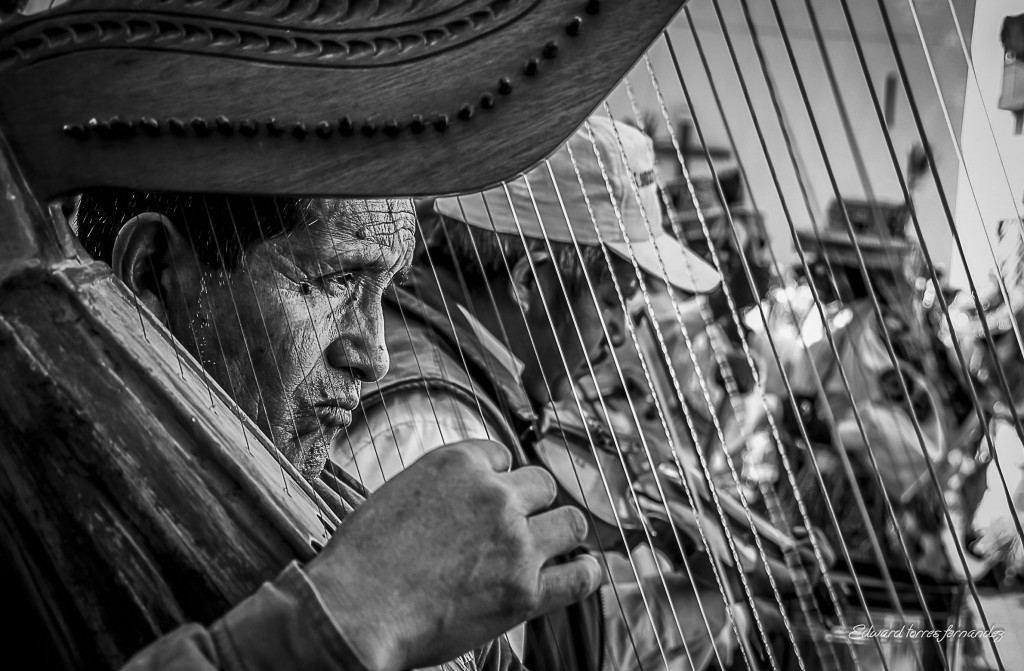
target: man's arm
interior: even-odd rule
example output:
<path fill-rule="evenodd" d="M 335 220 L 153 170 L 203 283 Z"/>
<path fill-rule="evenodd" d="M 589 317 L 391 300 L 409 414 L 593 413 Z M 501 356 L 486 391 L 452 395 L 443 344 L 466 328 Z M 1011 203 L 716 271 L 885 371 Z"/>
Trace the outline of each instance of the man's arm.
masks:
<path fill-rule="evenodd" d="M 215 669 L 256 671 L 263 669 L 298 668 L 311 670 L 366 671 L 367 667 L 355 654 L 329 616 L 309 578 L 297 563 L 291 563 L 273 583 L 268 583 L 208 628 L 193 623 L 180 627 L 143 650 L 130 660 L 124 671 L 160 670 L 165 671 L 202 671 Z"/>
<path fill-rule="evenodd" d="M 575 549 L 587 534 L 586 518 L 571 506 L 548 510 L 556 494 L 554 479 L 542 469 L 531 467 L 511 470 L 512 456 L 502 445 L 487 441 L 468 441 L 434 450 L 383 486 L 343 523 L 322 553 L 301 571 L 295 565 L 205 630 L 191 624 L 150 645 L 130 662 L 128 669 L 250 669 L 330 666 L 342 670 L 394 671 L 436 665 L 489 642 L 517 623 L 578 600 L 597 588 L 602 573 L 593 557 L 581 556 L 568 563 L 549 565 L 551 559 Z"/>

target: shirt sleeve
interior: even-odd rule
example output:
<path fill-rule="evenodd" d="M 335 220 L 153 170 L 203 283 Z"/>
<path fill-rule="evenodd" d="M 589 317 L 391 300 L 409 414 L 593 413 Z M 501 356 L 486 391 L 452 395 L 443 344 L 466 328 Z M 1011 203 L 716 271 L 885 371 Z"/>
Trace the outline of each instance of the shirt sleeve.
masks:
<path fill-rule="evenodd" d="M 256 671 L 287 668 L 310 670 L 367 671 L 329 616 L 312 584 L 297 563 L 293 562 L 271 583 L 266 583 L 256 592 L 207 628 L 193 623 L 182 626 L 140 651 L 123 667 L 123 671 L 177 671 L 193 670 Z"/>

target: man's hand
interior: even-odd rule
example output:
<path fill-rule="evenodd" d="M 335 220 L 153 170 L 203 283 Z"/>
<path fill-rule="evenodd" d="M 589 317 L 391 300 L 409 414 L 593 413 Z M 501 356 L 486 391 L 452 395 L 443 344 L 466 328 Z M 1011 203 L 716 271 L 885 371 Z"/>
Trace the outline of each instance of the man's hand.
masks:
<path fill-rule="evenodd" d="M 509 472 L 512 456 L 502 445 L 489 441 L 471 440 L 433 450 L 379 489 L 342 525 L 323 553 L 307 567 L 308 573 L 350 645 L 373 670 L 405 669 L 440 663 L 487 642 L 522 621 L 579 600 L 599 587 L 602 572 L 596 559 L 582 554 L 568 563 L 550 564 L 549 560 L 577 548 L 588 532 L 584 513 L 568 506 L 546 511 L 556 497 L 556 481 L 539 467 L 525 467 Z"/>

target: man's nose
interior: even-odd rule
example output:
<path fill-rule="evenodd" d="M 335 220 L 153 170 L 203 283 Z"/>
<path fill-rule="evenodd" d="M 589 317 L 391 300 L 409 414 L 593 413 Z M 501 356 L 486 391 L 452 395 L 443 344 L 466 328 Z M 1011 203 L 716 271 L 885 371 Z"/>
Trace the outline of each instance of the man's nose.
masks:
<path fill-rule="evenodd" d="M 333 368 L 347 372 L 361 382 L 377 381 L 384 377 L 391 365 L 385 342 L 383 318 L 378 318 L 360 323 L 341 324 L 338 336 L 327 347 L 325 354 L 326 362 Z"/>

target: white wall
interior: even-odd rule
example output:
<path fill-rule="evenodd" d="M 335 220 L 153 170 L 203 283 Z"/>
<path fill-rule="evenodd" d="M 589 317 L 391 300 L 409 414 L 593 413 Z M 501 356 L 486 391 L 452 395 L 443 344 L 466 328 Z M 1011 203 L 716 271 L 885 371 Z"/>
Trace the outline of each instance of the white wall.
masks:
<path fill-rule="evenodd" d="M 966 167 L 960 171 L 957 205 L 957 222 L 971 273 L 982 285 L 993 264 L 988 242 L 995 243 L 995 227 L 998 221 L 1019 216 L 1024 192 L 1024 135 L 1013 135 L 1013 114 L 997 108 L 1001 87 L 1003 51 L 999 38 L 999 31 L 1004 17 L 1024 12 L 1024 4 L 1019 0 L 987 0 L 978 3 L 972 43 L 972 56 L 979 85 L 969 76 L 965 105 L 962 144 Z M 965 284 L 966 274 L 960 261 L 954 260 L 952 278 L 961 285 Z"/>
<path fill-rule="evenodd" d="M 726 115 L 738 138 L 740 158 L 750 173 L 758 206 L 766 212 L 774 249 L 784 259 L 793 259 L 791 233 L 760 146 L 710 0 L 692 0 L 688 5 L 710 58 L 713 75 L 725 102 Z M 867 169 L 875 195 L 882 200 L 900 200 L 901 193 L 838 0 L 813 0 Z M 803 0 L 778 0 L 812 100 L 812 109 L 824 137 L 827 157 L 835 171 L 842 196 L 863 197 L 865 190 L 859 179 L 813 36 Z M 749 0 L 794 139 L 802 171 L 808 178 L 812 212 L 820 222 L 833 193 L 768 0 Z M 772 109 L 765 81 L 756 60 L 739 0 L 720 0 L 727 27 L 738 51 L 790 213 L 797 228 L 810 228 L 811 216 L 803 204 L 795 172 L 784 145 L 778 119 Z M 920 38 L 911 17 L 909 0 L 886 0 L 921 109 L 929 140 L 934 147 L 951 207 L 955 206 L 958 164 L 929 72 Z M 671 116 L 694 114 L 717 145 L 727 145 L 725 130 L 683 14 L 670 29 L 684 77 L 694 99 L 694 110 L 686 110 L 678 78 L 663 39 L 656 44 L 650 55 Z M 914 0 L 920 16 L 927 49 L 939 73 L 942 94 L 957 133 L 959 129 L 967 64 L 956 35 L 947 0 Z M 867 58 L 873 85 L 882 99 L 886 75 L 897 71 L 875 0 L 848 0 Z M 920 215 L 929 245 L 938 262 L 948 261 L 951 235 L 931 180 L 926 181 L 918 193 Z M 918 137 L 902 86 L 897 87 L 895 120 L 890 130 L 902 168 L 907 153 Z M 642 61 L 629 78 L 642 109 L 660 113 L 650 77 Z M 965 35 L 970 41 L 975 0 L 954 0 Z M 615 115 L 631 116 L 628 98 L 621 89 L 610 98 Z"/>

